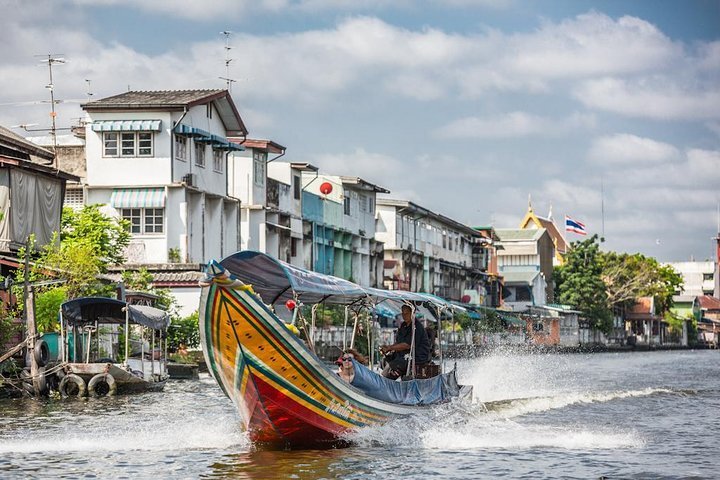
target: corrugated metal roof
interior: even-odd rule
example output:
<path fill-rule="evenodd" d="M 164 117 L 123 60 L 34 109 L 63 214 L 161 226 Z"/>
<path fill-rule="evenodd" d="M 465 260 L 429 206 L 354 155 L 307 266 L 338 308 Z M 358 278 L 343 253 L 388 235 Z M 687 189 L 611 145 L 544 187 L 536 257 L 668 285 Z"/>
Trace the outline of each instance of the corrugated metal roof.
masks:
<path fill-rule="evenodd" d="M 543 227 L 538 229 L 496 229 L 495 232 L 501 242 L 514 241 L 534 241 L 540 238 L 546 231 Z"/>

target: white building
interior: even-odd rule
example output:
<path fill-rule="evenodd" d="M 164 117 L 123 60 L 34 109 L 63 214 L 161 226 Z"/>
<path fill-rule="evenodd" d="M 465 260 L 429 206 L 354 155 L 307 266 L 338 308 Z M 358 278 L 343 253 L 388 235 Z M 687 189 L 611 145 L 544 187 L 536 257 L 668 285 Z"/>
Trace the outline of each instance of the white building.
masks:
<path fill-rule="evenodd" d="M 107 204 L 109 213 L 130 221 L 132 239 L 128 252 L 128 263 L 147 266 L 148 270 L 177 271 L 180 277 L 190 271 L 198 272 L 210 259 L 220 259 L 238 250 L 240 246 L 239 228 L 240 201 L 228 194 L 227 157 L 231 151 L 243 150 L 241 146 L 227 140 L 228 136 L 246 136 L 247 130 L 227 90 L 183 90 L 179 91 L 132 91 L 90 102 L 82 106 L 86 113 L 86 181 L 84 197 L 85 204 Z M 186 314 L 196 309 L 199 290 L 194 276 L 191 281 L 174 283 L 171 289 L 181 303 L 181 313 Z"/>
<path fill-rule="evenodd" d="M 87 113 L 86 140 L 87 173 L 86 204 L 107 203 L 115 214 L 130 221 L 133 237 L 128 263 L 165 263 L 175 259 L 185 263 L 202 263 L 236 252 L 239 246 L 238 235 L 239 201 L 229 196 L 227 190 L 227 153 L 243 148 L 227 140 L 227 135 L 245 135 L 247 131 L 228 92 L 224 90 L 188 90 L 182 91 L 129 92 L 87 103 L 82 107 Z"/>
<path fill-rule="evenodd" d="M 532 306 L 542 306 L 553 299 L 553 282 L 552 277 L 554 253 L 554 244 L 546 229 L 542 228 L 533 229 L 496 229 L 495 233 L 499 239 L 497 256 L 498 274 L 504 277 L 504 284 L 509 294 L 504 300 L 506 305 L 510 307 L 515 311 L 523 311 Z"/>
<path fill-rule="evenodd" d="M 285 153 L 285 147 L 269 140 L 245 139 L 243 143 L 245 151 L 233 153 L 230 157 L 229 168 L 229 193 L 241 200 L 241 221 L 240 226 L 243 250 L 254 250 L 263 252 L 284 261 L 301 267 L 305 266 L 302 214 L 302 173 L 308 171 L 316 172 L 317 168 L 309 164 L 291 163 L 279 160 Z"/>
<path fill-rule="evenodd" d="M 459 301 L 471 292 L 477 297 L 476 303 L 483 304 L 485 292 L 484 285 L 487 276 L 474 261 L 473 246 L 481 240 L 481 234 L 470 227 L 442 215 L 430 211 L 409 201 L 382 198 L 377 200 L 376 238 L 384 244 L 385 269 L 384 282 L 386 288 L 432 293 L 450 299 Z"/>
<path fill-rule="evenodd" d="M 676 269 L 675 270 L 683 276 L 684 288 L 681 295 L 695 296 L 714 295 L 715 285 L 716 264 L 712 261 L 699 262 L 693 261 L 688 262 L 675 262 L 666 264 Z"/>

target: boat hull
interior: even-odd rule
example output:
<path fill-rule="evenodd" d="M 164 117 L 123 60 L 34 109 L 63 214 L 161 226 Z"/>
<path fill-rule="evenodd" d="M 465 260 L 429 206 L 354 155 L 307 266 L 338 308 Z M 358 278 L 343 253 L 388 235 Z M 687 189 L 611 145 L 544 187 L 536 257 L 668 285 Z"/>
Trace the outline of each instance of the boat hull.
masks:
<path fill-rule="evenodd" d="M 254 442 L 279 446 L 285 448 L 313 448 L 346 444 L 346 434 L 360 428 L 382 424 L 395 417 L 408 415 L 417 412 L 419 407 L 392 404 L 380 401 L 366 395 L 343 381 L 320 361 L 252 291 L 213 283 L 203 288 L 200 310 L 200 327 L 204 353 L 210 371 L 228 397 L 235 403 L 245 428 Z"/>

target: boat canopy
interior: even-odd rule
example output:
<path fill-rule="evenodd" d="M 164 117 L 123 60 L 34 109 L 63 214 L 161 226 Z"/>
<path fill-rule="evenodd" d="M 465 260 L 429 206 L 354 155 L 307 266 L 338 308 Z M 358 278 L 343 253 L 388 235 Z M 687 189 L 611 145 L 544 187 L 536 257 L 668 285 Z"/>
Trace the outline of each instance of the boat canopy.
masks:
<path fill-rule="evenodd" d="M 230 274 L 246 284 L 250 284 L 266 303 L 273 304 L 296 298 L 304 303 L 312 304 L 322 302 L 349 305 L 367 299 L 376 304 L 385 301 L 431 303 L 449 307 L 449 302 L 433 295 L 411 292 L 363 287 L 344 279 L 311 271 L 292 265 L 260 252 L 245 250 L 225 258 L 220 263 Z"/>
<path fill-rule="evenodd" d="M 63 321 L 70 325 L 81 325 L 95 322 L 117 324 L 124 324 L 126 320 L 126 307 L 128 314 L 129 322 L 160 330 L 167 329 L 170 324 L 170 318 L 167 312 L 153 307 L 141 305 L 130 305 L 125 302 L 111 298 L 99 297 L 82 297 L 65 302 L 61 306 L 61 313 Z"/>

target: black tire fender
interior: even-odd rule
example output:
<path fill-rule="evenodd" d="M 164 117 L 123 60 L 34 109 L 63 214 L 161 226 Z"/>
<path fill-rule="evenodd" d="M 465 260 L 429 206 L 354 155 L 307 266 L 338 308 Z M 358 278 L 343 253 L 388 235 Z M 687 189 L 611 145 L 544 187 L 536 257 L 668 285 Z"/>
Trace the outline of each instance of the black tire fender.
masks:
<path fill-rule="evenodd" d="M 106 396 L 114 396 L 117 392 L 117 384 L 112 374 L 108 373 L 94 375 L 88 384 L 88 394 L 95 397 Z"/>
<path fill-rule="evenodd" d="M 60 382 L 58 389 L 60 393 L 63 398 L 67 398 L 71 396 L 83 397 L 86 393 L 87 389 L 85 382 L 81 377 L 75 374 L 70 373 L 64 376 Z M 75 393 L 71 390 L 68 389 L 72 386 L 69 384 L 73 384 L 77 386 L 77 392 Z"/>
<path fill-rule="evenodd" d="M 46 366 L 49 361 L 50 357 L 50 351 L 49 346 L 45 340 L 39 339 L 35 344 L 33 352 L 34 357 L 38 367 L 42 367 Z"/>

